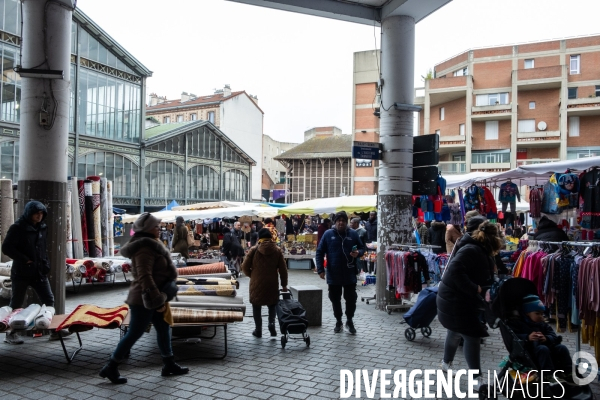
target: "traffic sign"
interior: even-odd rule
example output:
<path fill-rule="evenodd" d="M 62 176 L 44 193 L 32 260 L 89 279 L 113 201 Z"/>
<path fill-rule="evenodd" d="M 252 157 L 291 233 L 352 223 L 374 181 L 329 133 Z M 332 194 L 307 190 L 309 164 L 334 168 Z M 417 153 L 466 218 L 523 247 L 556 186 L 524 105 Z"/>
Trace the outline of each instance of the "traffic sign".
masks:
<path fill-rule="evenodd" d="M 381 149 L 382 151 L 382 146 L 380 143 L 370 142 L 364 142 L 354 141 L 352 148 L 352 158 L 360 159 L 381 160 L 382 156 Z"/>

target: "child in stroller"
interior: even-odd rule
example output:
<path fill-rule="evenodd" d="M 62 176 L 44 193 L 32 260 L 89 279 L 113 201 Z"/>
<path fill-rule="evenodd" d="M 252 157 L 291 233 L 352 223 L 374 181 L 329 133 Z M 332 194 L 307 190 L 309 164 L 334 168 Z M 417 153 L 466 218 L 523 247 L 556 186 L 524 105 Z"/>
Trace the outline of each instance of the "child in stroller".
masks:
<path fill-rule="evenodd" d="M 548 398 L 559 398 L 575 400 L 589 400 L 595 398 L 588 384 L 579 386 L 560 379 L 556 381 L 553 373 L 535 374 L 529 371 L 543 371 L 546 365 L 541 365 L 534 361 L 538 356 L 531 357 L 527 343 L 523 336 L 519 337 L 511 327 L 520 332 L 521 327 L 516 323 L 520 317 L 518 313 L 530 309 L 522 307 L 529 303 L 534 303 L 532 295 L 539 299 L 536 286 L 533 282 L 523 278 L 512 278 L 504 281 L 497 291 L 496 296 L 485 310 L 485 315 L 489 326 L 494 329 L 499 327 L 504 345 L 509 353 L 502 363 L 503 367 L 500 373 L 493 372 L 488 380 L 490 387 L 484 385 L 479 391 L 480 399 L 496 398 L 496 391 L 502 392 L 507 398 L 518 399 L 542 398 L 542 394 Z M 567 363 L 566 358 L 555 359 L 559 363 L 552 365 L 556 368 L 563 368 L 557 364 Z M 540 332 L 546 337 L 547 347 L 551 334 L 547 329 Z M 540 342 L 540 336 L 538 332 L 530 337 Z M 539 308 L 539 304 L 526 306 L 534 309 Z M 561 344 L 555 334 L 556 339 L 552 340 L 555 344 Z M 572 372 L 570 367 L 566 372 Z M 521 392 L 521 388 L 528 389 Z M 526 336 L 530 336 L 531 331 Z"/>
<path fill-rule="evenodd" d="M 570 353 L 567 347 L 561 344 L 562 340 L 562 336 L 557 335 L 550 325 L 544 321 L 544 315 L 545 307 L 538 296 L 531 294 L 524 297 L 519 312 L 519 316 L 508 319 L 507 323 L 519 339 L 525 342 L 525 348 L 536 363 L 542 370 L 559 371 L 563 372 L 556 375 L 564 379 L 572 372 L 572 362 Z"/>

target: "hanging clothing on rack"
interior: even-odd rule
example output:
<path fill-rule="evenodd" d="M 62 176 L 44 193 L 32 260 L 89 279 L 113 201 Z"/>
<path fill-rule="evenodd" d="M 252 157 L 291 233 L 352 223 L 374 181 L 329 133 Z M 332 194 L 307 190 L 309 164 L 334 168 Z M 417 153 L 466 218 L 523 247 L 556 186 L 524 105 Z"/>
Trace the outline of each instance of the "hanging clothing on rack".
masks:
<path fill-rule="evenodd" d="M 580 181 L 580 196 L 583 201 L 583 208 L 581 226 L 587 229 L 596 229 L 600 228 L 600 169 L 594 168 L 582 174 Z"/>

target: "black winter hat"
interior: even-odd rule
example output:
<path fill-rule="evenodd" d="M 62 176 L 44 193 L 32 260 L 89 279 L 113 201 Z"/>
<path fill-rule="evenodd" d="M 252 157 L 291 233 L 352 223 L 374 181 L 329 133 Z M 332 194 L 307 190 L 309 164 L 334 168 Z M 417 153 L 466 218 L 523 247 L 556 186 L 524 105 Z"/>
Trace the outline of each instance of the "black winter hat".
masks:
<path fill-rule="evenodd" d="M 345 211 L 341 211 L 336 214 L 335 215 L 333 220 L 334 224 L 338 219 L 342 218 L 343 219 L 347 222 L 348 222 L 348 217 Z"/>
<path fill-rule="evenodd" d="M 486 218 L 482 216 L 476 216 L 471 218 L 470 218 L 467 223 L 467 230 L 468 232 L 472 232 L 476 230 L 482 223 L 486 221 Z"/>
<path fill-rule="evenodd" d="M 259 230 L 258 235 L 259 239 L 270 239 L 272 238 L 271 231 L 267 228 L 263 228 Z"/>

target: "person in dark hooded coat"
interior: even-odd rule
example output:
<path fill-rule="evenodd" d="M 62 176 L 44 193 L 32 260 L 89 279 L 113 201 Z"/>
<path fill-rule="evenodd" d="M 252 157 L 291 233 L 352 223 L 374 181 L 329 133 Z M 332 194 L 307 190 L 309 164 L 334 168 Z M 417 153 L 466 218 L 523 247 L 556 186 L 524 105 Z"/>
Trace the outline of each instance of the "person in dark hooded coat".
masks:
<path fill-rule="evenodd" d="M 287 292 L 288 277 L 287 266 L 285 260 L 281 251 L 275 242 L 273 242 L 270 230 L 267 228 L 262 228 L 258 234 L 258 244 L 251 248 L 242 265 L 242 269 L 245 275 L 250 278 L 249 293 L 249 300 L 252 305 L 255 328 L 251 335 L 259 338 L 262 337 L 262 319 L 261 312 L 262 306 L 268 306 L 268 328 L 271 336 L 277 336 L 275 325 L 275 307 L 279 299 L 279 292 L 278 279 L 281 283 L 282 291 Z"/>
<path fill-rule="evenodd" d="M 9 306 L 13 309 L 23 308 L 28 286 L 37 292 L 40 302 L 48 307 L 54 307 L 54 298 L 47 275 L 50 271 L 50 264 L 47 252 L 47 226 L 45 222 L 47 211 L 45 206 L 40 201 L 30 201 L 25 206 L 23 213 L 19 219 L 9 228 L 2 244 L 2 252 L 13 260 L 11 271 L 12 292 Z M 6 336 L 5 342 L 13 344 L 20 344 L 24 341 L 14 332 L 9 332 Z M 55 334 L 52 338 L 59 338 Z"/>
<path fill-rule="evenodd" d="M 461 247 L 450 260 L 439 287 L 437 298 L 438 320 L 447 329 L 442 366 L 442 370 L 448 370 L 451 366 L 462 336 L 464 340 L 464 353 L 469 369 L 481 370 L 480 359 L 480 338 L 488 336 L 487 330 L 479 319 L 482 287 L 491 284 L 495 264 L 492 256 L 501 248 L 502 243 L 498 236 L 497 227 L 485 220 L 471 235 L 465 235 L 461 240 Z"/>
<path fill-rule="evenodd" d="M 544 214 L 537 225 L 537 231 L 534 238 L 536 240 L 548 241 L 557 242 L 568 241 L 569 239 L 566 233 L 561 229 L 557 225 L 551 218 Z"/>
<path fill-rule="evenodd" d="M 184 218 L 181 216 L 176 217 L 176 226 L 174 230 L 174 234 L 172 244 L 173 252 L 181 254 L 184 258 L 189 259 L 189 253 L 188 238 L 189 232 L 184 222 Z"/>

